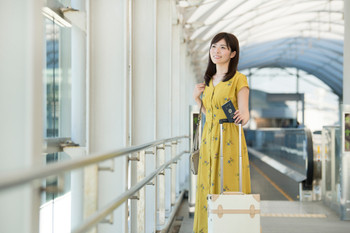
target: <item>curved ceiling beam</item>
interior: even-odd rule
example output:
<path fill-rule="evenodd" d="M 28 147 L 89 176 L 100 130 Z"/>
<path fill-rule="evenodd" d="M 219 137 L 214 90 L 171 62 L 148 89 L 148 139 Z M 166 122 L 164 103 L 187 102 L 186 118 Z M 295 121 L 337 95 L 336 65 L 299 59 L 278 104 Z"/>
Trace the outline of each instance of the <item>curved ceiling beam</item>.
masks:
<path fill-rule="evenodd" d="M 209 40 L 199 40 L 201 41 L 196 40 L 192 42 L 195 46 L 192 48 L 194 49 L 201 52 L 203 51 L 207 52 L 207 46 L 208 46 L 210 42 L 210 38 Z M 288 33 L 291 35 L 295 35 L 295 33 L 301 31 L 299 30 L 294 30 L 289 28 Z M 343 38 L 343 33 L 338 34 L 334 32 L 330 32 L 331 35 L 336 35 L 340 38 Z M 259 36 L 260 35 L 256 34 L 254 35 L 249 37 L 252 38 L 256 38 L 260 37 L 260 39 L 263 35 L 263 34 Z M 309 29 L 308 32 L 320 33 L 318 30 L 314 29 Z M 337 41 L 339 40 L 331 39 L 329 43 L 326 44 L 328 45 L 333 43 L 333 41 Z M 277 28 L 278 29 L 273 29 L 276 33 L 278 32 L 282 33 L 282 31 Z M 313 38 L 311 37 L 297 37 L 301 39 L 304 38 Z M 245 39 L 240 38 L 240 41 L 245 41 Z M 314 38 L 316 39 L 312 41 L 315 42 L 316 40 L 318 38 Z M 270 33 L 273 33 L 273 31 L 270 31 Z M 269 32 L 263 32 L 266 34 Z M 342 46 L 341 48 L 341 54 L 342 52 Z"/>
<path fill-rule="evenodd" d="M 249 54 L 258 50 L 268 51 L 269 50 L 276 47 L 287 46 L 293 46 L 302 49 L 307 48 L 305 49 L 311 50 L 309 49 L 316 50 L 314 49 L 320 50 L 326 54 L 326 56 L 330 52 L 338 57 L 342 58 L 343 54 L 343 43 L 339 40 L 321 39 L 306 37 L 298 37 L 294 38 L 284 38 L 265 42 L 247 46 L 242 46 L 241 53 Z M 334 55 L 328 57 L 330 57 L 334 59 Z M 307 47 L 304 46 L 307 44 Z"/>
<path fill-rule="evenodd" d="M 307 50 L 301 51 L 297 53 L 292 54 L 294 53 L 289 54 L 284 51 L 284 49 L 277 47 L 269 49 L 271 50 L 267 52 L 260 52 L 260 51 L 249 53 L 251 54 L 241 53 L 241 57 L 245 59 L 240 61 L 242 62 L 245 61 L 254 62 L 254 60 L 266 59 L 268 57 L 266 56 L 271 56 L 272 54 L 276 54 L 274 59 L 280 59 L 284 57 L 287 58 L 293 57 L 294 59 L 302 61 L 308 59 L 306 60 L 310 60 L 311 64 L 313 60 L 314 62 L 316 67 L 317 66 L 321 64 L 328 64 L 330 65 L 334 63 L 336 65 L 335 69 L 340 70 L 342 70 L 342 60 L 338 59 L 334 59 L 339 55 L 329 52 L 323 52 L 315 49 L 311 50 Z"/>
<path fill-rule="evenodd" d="M 251 46 L 243 47 L 240 59 L 239 69 L 245 69 L 257 67 L 295 67 L 303 70 L 319 78 L 331 88 L 338 96 L 342 96 L 342 74 L 343 70 L 342 53 L 342 41 L 331 40 L 327 39 L 305 38 L 290 38 L 286 39 L 281 39 L 253 45 Z M 293 56 L 289 56 L 284 51 L 289 47 L 302 49 L 301 43 L 306 41 L 312 42 L 312 47 L 303 51 L 303 54 L 297 53 Z"/>
<path fill-rule="evenodd" d="M 254 15 L 250 18 L 246 20 L 238 25 L 234 25 L 230 28 L 235 28 L 237 31 L 237 28 L 241 28 L 242 26 L 242 31 L 247 30 L 253 29 L 254 27 L 258 27 L 262 25 L 276 21 L 280 21 L 281 19 L 286 18 L 291 16 L 307 14 L 313 13 L 312 14 L 323 12 L 326 13 L 337 13 L 342 15 L 343 12 L 336 10 L 331 10 L 327 11 L 323 10 L 316 10 L 312 11 L 308 10 L 306 11 L 302 11 L 292 12 L 288 14 L 284 14 L 278 17 L 273 17 L 262 22 L 261 21 L 255 25 L 251 25 L 255 18 L 262 17 L 266 14 L 265 12 L 260 12 L 259 10 L 259 13 Z M 240 16 L 244 16 L 248 12 L 244 12 L 238 15 L 237 13 L 234 17 L 232 17 L 226 19 L 224 18 L 227 14 L 221 17 L 212 23 L 208 24 L 206 24 L 202 23 L 201 27 L 205 27 L 207 28 L 193 38 L 191 39 L 198 38 L 202 38 L 209 32 L 212 27 L 217 25 L 220 22 L 228 21 L 229 25 L 235 22 L 235 19 L 239 18 Z M 287 5 L 287 3 L 279 3 L 282 5 L 277 5 L 279 6 L 273 8 L 273 10 L 281 10 L 281 8 L 288 8 L 291 6 L 295 5 L 295 1 L 289 1 Z M 224 31 L 225 27 L 221 27 L 216 31 Z M 248 28 L 244 28 L 245 24 L 250 26 Z M 268 13 L 271 14 L 274 12 L 269 11 Z M 300 3 L 306 2 L 304 1 L 300 1 Z M 251 8 L 254 9 L 258 9 L 256 8 Z M 302 17 L 298 18 L 302 19 Z"/>

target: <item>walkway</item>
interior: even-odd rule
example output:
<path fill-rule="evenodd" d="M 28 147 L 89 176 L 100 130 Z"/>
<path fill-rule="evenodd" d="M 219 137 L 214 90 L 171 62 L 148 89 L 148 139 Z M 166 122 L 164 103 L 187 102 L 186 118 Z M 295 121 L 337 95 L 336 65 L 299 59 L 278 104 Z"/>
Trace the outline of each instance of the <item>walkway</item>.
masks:
<path fill-rule="evenodd" d="M 262 233 L 350 233 L 350 221 L 341 221 L 336 213 L 332 210 L 324 205 L 322 201 L 312 202 L 289 201 L 277 188 L 268 181 L 268 177 L 263 174 L 262 171 L 252 164 L 251 168 L 252 186 L 253 187 L 252 193 L 261 193 L 261 221 Z M 193 219 L 189 217 L 187 199 L 184 200 L 171 229 L 170 233 L 192 233 Z"/>

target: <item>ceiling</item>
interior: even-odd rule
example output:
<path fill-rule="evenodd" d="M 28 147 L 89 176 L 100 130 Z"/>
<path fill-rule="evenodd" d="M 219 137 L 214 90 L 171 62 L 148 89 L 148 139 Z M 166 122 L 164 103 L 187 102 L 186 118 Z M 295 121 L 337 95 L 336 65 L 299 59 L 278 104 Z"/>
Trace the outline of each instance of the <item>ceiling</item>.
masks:
<path fill-rule="evenodd" d="M 263 67 L 294 67 L 305 71 L 317 77 L 328 85 L 336 95 L 342 96 L 343 50 L 344 25 L 343 8 L 343 0 L 310 0 L 306 1 L 298 0 L 194 0 L 181 1 L 177 0 L 177 4 L 180 20 L 183 26 L 183 33 L 197 78 L 201 79 L 207 65 L 210 41 L 214 35 L 223 31 L 235 34 L 240 42 L 241 52 L 238 70 Z"/>

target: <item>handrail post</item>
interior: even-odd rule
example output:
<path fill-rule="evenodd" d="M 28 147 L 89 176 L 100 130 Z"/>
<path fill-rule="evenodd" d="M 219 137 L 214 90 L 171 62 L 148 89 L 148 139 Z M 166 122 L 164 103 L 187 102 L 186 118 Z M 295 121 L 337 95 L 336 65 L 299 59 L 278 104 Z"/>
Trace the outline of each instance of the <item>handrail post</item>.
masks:
<path fill-rule="evenodd" d="M 176 170 L 177 168 L 176 163 L 174 163 L 170 166 L 172 167 L 171 174 L 172 172 L 171 179 L 172 179 L 171 184 L 171 205 L 174 206 L 176 202 Z M 172 158 L 176 157 L 177 141 L 173 142 L 172 141 L 171 148 L 171 158 Z"/>
<path fill-rule="evenodd" d="M 157 219 L 157 203 L 156 205 L 157 199 L 157 180 L 155 176 L 148 184 L 145 188 L 145 231 L 143 232 L 154 232 L 156 231 Z M 146 176 L 152 173 L 152 171 L 156 169 L 157 160 L 157 156 L 156 147 L 152 147 L 152 150 L 148 151 L 145 152 L 146 156 L 145 159 L 146 169 L 145 174 Z"/>
<path fill-rule="evenodd" d="M 157 230 L 161 229 L 162 227 L 165 223 L 165 175 L 164 171 L 158 175 L 157 178 L 157 189 L 156 191 L 158 196 L 157 201 Z M 157 163 L 157 168 L 161 167 L 165 162 L 165 144 L 161 144 L 161 145 L 157 147 L 157 153 L 156 157 Z"/>
<path fill-rule="evenodd" d="M 137 219 L 133 218 L 131 224 L 131 232 L 135 232 L 140 233 L 145 232 L 145 187 L 143 187 L 143 188 L 139 190 L 138 200 L 133 200 L 131 201 L 135 203 L 137 210 L 137 214 L 136 212 Z M 145 160 L 145 150 L 138 152 L 138 156 L 139 160 L 137 163 L 137 183 L 141 181 L 145 176 L 145 167 L 146 169 Z M 136 225 L 138 229 L 133 229 Z M 132 215 L 135 216 L 135 214 Z"/>
<path fill-rule="evenodd" d="M 83 204 L 84 202 L 84 218 L 86 218 L 91 215 L 97 210 L 98 206 L 98 175 L 98 164 L 93 164 L 95 165 L 91 165 L 84 168 L 84 193 L 85 191 L 84 199 Z M 95 226 L 89 232 L 89 233 L 93 233 L 97 232 L 97 227 Z"/>
<path fill-rule="evenodd" d="M 171 194 L 172 176 L 172 164 L 165 169 L 165 217 L 167 222 L 169 217 L 170 216 L 172 211 L 171 200 Z M 166 144 L 165 145 L 165 161 L 168 162 L 172 159 L 171 148 L 172 147 L 171 142 Z"/>
<path fill-rule="evenodd" d="M 145 208 L 144 203 L 144 187 L 138 191 L 138 194 L 133 196 L 129 198 L 130 202 L 130 228 L 131 232 L 144 232 L 144 212 L 143 212 Z M 131 186 L 133 186 L 145 177 L 145 151 L 144 150 L 137 152 L 137 157 L 130 155 L 129 160 L 131 172 Z"/>

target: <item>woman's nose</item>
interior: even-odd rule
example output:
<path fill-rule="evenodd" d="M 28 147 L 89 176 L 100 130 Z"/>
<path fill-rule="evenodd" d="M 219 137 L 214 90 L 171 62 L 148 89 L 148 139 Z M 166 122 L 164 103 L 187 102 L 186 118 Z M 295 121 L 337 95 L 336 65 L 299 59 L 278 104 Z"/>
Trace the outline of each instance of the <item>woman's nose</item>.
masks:
<path fill-rule="evenodd" d="M 214 51 L 216 53 L 220 53 L 221 52 L 219 48 L 215 48 Z"/>

